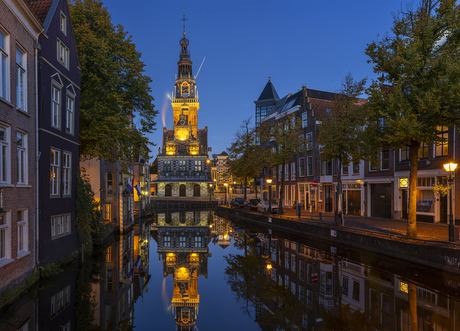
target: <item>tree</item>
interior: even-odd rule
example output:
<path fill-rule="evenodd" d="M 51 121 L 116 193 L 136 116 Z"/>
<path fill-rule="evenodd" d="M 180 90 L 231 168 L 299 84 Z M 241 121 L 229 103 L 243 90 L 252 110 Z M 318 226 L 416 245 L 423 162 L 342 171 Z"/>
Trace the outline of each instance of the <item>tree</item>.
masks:
<path fill-rule="evenodd" d="M 363 144 L 363 129 L 365 125 L 365 114 L 364 99 L 359 99 L 359 97 L 364 90 L 366 79 L 355 81 L 350 73 L 345 78 L 338 93 L 334 97 L 330 112 L 316 114 L 321 122 L 319 126 L 317 140 L 322 147 L 321 152 L 321 160 L 324 161 L 338 160 L 338 185 L 339 189 L 336 192 L 336 202 L 334 210 L 336 225 L 341 223 L 338 216 L 338 202 L 342 201 L 341 196 L 342 181 L 341 176 L 341 169 L 343 164 L 347 165 L 352 161 L 356 162 L 362 159 L 365 151 Z"/>
<path fill-rule="evenodd" d="M 154 132 L 156 124 L 153 120 L 157 113 L 154 107 L 149 84 L 152 80 L 144 74 L 144 64 L 140 59 L 141 55 L 136 49 L 131 38 L 121 25 L 112 26 L 110 14 L 100 0 L 77 0 L 70 7 L 73 27 L 81 71 L 80 120 L 80 159 L 103 158 L 111 162 L 118 161 L 126 162 L 133 160 L 136 153 L 132 146 L 141 146 L 150 144 L 143 134 Z"/>
<path fill-rule="evenodd" d="M 247 186 L 250 179 L 254 178 L 260 174 L 267 162 L 267 155 L 265 150 L 260 145 L 257 140 L 258 134 L 254 127 L 250 125 L 251 118 L 243 121 L 235 135 L 235 138 L 231 145 L 231 147 L 227 149 L 229 156 L 228 165 L 232 174 L 238 178 L 244 181 L 244 198 L 246 201 L 247 193 Z M 254 187 L 256 196 L 257 198 L 257 191 L 254 180 Z"/>
<path fill-rule="evenodd" d="M 369 98 L 369 121 L 367 127 L 368 137 L 372 137 L 372 143 L 381 148 L 408 148 L 410 152 L 409 209 L 407 232 L 408 237 L 417 238 L 416 217 L 417 172 L 419 159 L 419 148 L 422 143 L 431 144 L 447 142 L 441 133 L 444 127 L 450 127 L 460 124 L 460 59 L 459 37 L 460 33 L 460 13 L 455 0 L 422 0 L 415 10 L 409 7 L 406 12 L 400 12 L 395 16 L 391 33 L 381 39 L 368 44 L 365 52 L 369 57 L 368 62 L 374 65 L 373 71 L 381 77 L 370 85 L 367 91 Z"/>
<path fill-rule="evenodd" d="M 258 128 L 263 141 L 269 144 L 269 150 L 268 150 L 270 165 L 278 165 L 281 169 L 281 177 L 279 182 L 280 190 L 278 214 L 283 214 L 283 200 L 284 188 L 285 166 L 297 154 L 306 151 L 306 142 L 302 135 L 300 119 L 296 119 L 295 114 L 290 114 L 274 123 L 266 121 Z"/>

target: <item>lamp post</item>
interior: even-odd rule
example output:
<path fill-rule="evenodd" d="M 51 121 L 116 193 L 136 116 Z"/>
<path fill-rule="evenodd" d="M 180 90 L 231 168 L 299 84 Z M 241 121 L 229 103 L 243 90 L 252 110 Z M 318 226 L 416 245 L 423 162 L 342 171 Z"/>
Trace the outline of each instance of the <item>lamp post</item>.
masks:
<path fill-rule="evenodd" d="M 212 190 L 213 184 L 209 184 L 209 196 L 211 202 L 212 193 Z"/>
<path fill-rule="evenodd" d="M 226 183 L 224 183 L 225 191 L 225 205 L 227 205 L 227 190 L 228 184 Z"/>
<path fill-rule="evenodd" d="M 268 211 L 270 215 L 272 213 L 271 206 L 271 189 L 272 177 L 271 179 L 270 177 L 266 179 L 267 184 L 268 182 L 269 192 L 269 198 L 268 196 L 269 204 L 269 209 Z"/>
<path fill-rule="evenodd" d="M 449 197 L 450 195 L 449 204 L 449 242 L 453 242 L 455 241 L 454 234 L 454 227 L 452 209 L 452 190 L 453 180 L 454 178 L 453 173 L 458 165 L 455 163 L 451 162 L 443 165 L 446 171 L 449 175 L 448 180 L 448 184 L 450 188 L 449 191 Z"/>

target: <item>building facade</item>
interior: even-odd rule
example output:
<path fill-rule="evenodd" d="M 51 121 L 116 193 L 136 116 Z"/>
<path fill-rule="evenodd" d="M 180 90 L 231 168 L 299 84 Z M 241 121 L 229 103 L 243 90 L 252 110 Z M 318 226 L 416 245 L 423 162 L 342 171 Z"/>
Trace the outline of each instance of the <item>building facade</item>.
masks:
<path fill-rule="evenodd" d="M 23 0 L 1 0 L 0 5 L 0 126 L 0 264 L 0 292 L 8 286 L 22 283 L 34 271 L 36 252 L 37 180 L 36 174 L 37 164 L 37 132 L 36 128 L 37 114 L 37 105 L 36 101 L 37 87 L 36 76 L 39 33 L 43 30 L 43 26 Z"/>
<path fill-rule="evenodd" d="M 173 129 L 163 129 L 163 142 L 157 158 L 158 166 L 157 193 L 158 197 L 198 197 L 209 196 L 210 192 L 209 186 L 212 182 L 210 178 L 210 170 L 208 157 L 207 128 L 198 130 L 198 119 L 199 101 L 195 78 L 192 71 L 192 64 L 188 47 L 189 43 L 184 30 L 183 37 L 180 41 L 181 49 L 178 65 L 178 72 L 175 82 L 175 90 L 172 95 L 173 121 Z"/>
<path fill-rule="evenodd" d="M 38 98 L 39 102 L 38 107 L 39 116 L 38 120 L 39 176 L 40 185 L 38 194 L 39 210 L 39 221 L 38 228 L 40 241 L 39 250 L 39 260 L 45 262 L 54 262 L 79 250 L 75 211 L 77 187 L 77 175 L 79 159 L 79 129 L 80 71 L 77 52 L 71 22 L 68 2 L 64 0 L 43 1 L 27 0 L 29 5 L 44 26 L 44 30 L 39 39 L 41 47 L 38 53 Z"/>

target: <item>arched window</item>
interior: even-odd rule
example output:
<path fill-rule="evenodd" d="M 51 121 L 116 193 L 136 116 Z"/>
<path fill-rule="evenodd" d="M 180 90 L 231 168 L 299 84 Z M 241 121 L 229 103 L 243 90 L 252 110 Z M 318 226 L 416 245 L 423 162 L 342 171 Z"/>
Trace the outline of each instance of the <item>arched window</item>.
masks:
<path fill-rule="evenodd" d="M 200 185 L 196 184 L 194 186 L 194 196 L 200 196 Z"/>
<path fill-rule="evenodd" d="M 186 196 L 186 186 L 183 184 L 181 184 L 179 188 L 179 196 Z"/>

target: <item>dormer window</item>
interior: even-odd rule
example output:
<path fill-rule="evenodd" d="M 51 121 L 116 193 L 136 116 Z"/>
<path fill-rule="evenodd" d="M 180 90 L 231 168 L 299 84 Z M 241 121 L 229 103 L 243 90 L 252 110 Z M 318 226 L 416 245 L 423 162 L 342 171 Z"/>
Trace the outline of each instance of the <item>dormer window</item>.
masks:
<path fill-rule="evenodd" d="M 62 33 L 63 31 L 64 35 L 67 35 L 66 29 L 67 25 L 67 22 L 65 14 L 61 12 L 60 15 L 60 29 Z"/>

